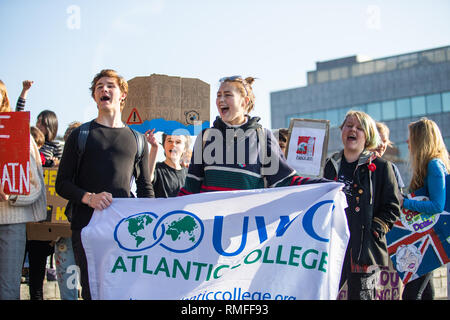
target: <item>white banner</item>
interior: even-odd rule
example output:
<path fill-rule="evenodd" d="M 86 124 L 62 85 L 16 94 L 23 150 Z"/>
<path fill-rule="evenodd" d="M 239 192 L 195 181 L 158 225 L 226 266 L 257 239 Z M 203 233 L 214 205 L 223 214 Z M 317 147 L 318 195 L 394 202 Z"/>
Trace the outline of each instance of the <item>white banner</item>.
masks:
<path fill-rule="evenodd" d="M 345 196 L 340 190 L 342 183 L 328 183 L 258 190 L 206 193 L 167 199 L 115 199 L 110 207 L 103 211 L 95 211 L 90 223 L 82 232 L 82 240 L 87 256 L 92 299 L 193 299 L 197 300 L 336 299 L 343 260 L 349 236 L 344 209 L 347 205 Z"/>

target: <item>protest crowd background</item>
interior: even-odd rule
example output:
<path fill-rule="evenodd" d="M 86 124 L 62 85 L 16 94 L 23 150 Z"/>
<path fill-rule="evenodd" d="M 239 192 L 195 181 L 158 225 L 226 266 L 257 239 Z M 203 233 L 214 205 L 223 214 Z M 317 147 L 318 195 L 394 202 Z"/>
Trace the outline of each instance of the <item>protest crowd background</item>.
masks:
<path fill-rule="evenodd" d="M 374 58 L 348 54 L 369 44 L 354 47 L 351 44 L 318 36 L 306 39 L 304 48 L 296 48 L 292 38 L 302 39 L 295 15 L 308 13 L 313 18 L 316 6 L 286 4 L 272 7 L 274 26 L 272 35 L 256 21 L 268 21 L 265 5 L 257 9 L 248 3 L 238 4 L 240 9 L 255 15 L 256 28 L 268 38 L 248 37 L 247 23 L 237 28 L 233 15 L 225 14 L 228 23 L 216 24 L 216 4 L 204 9 L 204 17 L 198 17 L 199 3 L 183 14 L 186 30 L 190 30 L 191 19 L 199 19 L 199 40 L 212 38 L 200 25 L 220 36 L 208 41 L 173 43 L 172 51 L 154 50 L 149 57 L 130 52 L 148 52 L 161 45 L 161 39 L 173 39 L 172 30 L 151 38 L 139 51 L 135 46 L 148 26 L 170 13 L 177 14 L 180 7 L 162 1 L 130 2 L 114 21 L 104 40 L 123 38 L 119 50 L 111 50 L 110 43 L 87 40 L 84 33 L 94 28 L 91 19 L 97 5 L 82 3 L 66 7 L 63 36 L 51 40 L 59 57 L 48 71 L 51 78 L 62 61 L 69 66 L 62 78 L 49 80 L 28 65 L 36 61 L 18 56 L 17 61 L 5 62 L 5 74 L 0 74 L 0 300 L 208 299 L 221 293 L 223 297 L 270 297 L 270 299 L 450 300 L 450 47 L 447 39 L 425 42 L 426 49 L 411 44 L 419 39 L 418 31 L 398 36 L 399 43 L 388 56 Z M 361 33 L 373 43 L 383 42 L 376 35 L 387 36 L 392 16 L 386 15 L 385 5 L 365 5 L 365 32 Z M 316 62 L 304 75 L 305 86 L 292 88 L 288 78 L 296 58 L 299 68 L 306 68 L 298 51 L 310 51 Z M 73 57 L 80 39 L 96 45 L 89 69 Z M 423 23 L 423 35 L 446 29 L 448 19 L 433 9 L 436 25 L 430 32 L 430 23 Z M 233 28 L 246 35 L 224 49 L 222 42 Z M 329 4 L 320 8 L 319 14 L 329 15 L 323 8 L 359 12 Z M 276 63 L 276 77 L 259 71 Z M 173 69 L 152 65 L 172 58 Z M 14 3 L 2 4 L 2 13 L 18 9 Z M 344 54 L 336 57 L 330 47 L 345 46 Z M 427 18 L 414 11 L 423 6 L 411 4 L 411 16 Z M 65 90 L 66 103 L 52 99 Z M 174 222 L 184 222 L 184 230 L 174 228 Z M 317 23 L 307 20 L 312 29 L 321 29 Z M 312 291 L 293 284 L 308 283 Z M 317 39 L 323 39 L 329 48 L 319 46 Z M 176 37 L 189 39 L 182 29 Z M 448 3 L 437 3 L 436 8 L 448 8 Z M 120 53 L 109 60 L 107 51 Z M 146 292 L 146 287 L 158 287 L 159 291 Z M 120 52 L 126 49 L 129 55 L 125 60 Z M 289 31 L 285 28 L 287 21 L 293 20 Z M 256 199 L 250 204 L 240 199 Z M 270 94 L 261 93 L 270 86 Z"/>

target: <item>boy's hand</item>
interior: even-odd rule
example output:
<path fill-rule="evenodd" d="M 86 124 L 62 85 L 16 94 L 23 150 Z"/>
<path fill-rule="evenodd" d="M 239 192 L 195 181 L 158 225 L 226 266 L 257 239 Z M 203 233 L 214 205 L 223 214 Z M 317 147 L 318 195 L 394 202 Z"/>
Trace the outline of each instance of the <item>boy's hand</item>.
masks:
<path fill-rule="evenodd" d="M 90 207 L 98 210 L 102 210 L 110 206 L 113 200 L 112 194 L 107 192 L 98 193 L 98 194 L 86 192 L 82 199 L 82 202 L 86 204 Z"/>
<path fill-rule="evenodd" d="M 155 129 L 151 129 L 153 130 L 148 130 L 145 134 L 147 140 L 150 144 L 152 148 L 156 148 L 156 150 L 159 146 L 157 141 L 154 135 Z"/>

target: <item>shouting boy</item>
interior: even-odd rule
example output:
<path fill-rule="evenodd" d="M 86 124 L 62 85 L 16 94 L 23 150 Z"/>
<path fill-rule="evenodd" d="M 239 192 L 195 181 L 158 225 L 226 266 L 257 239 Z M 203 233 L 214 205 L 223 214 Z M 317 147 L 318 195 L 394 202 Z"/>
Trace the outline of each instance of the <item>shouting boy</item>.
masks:
<path fill-rule="evenodd" d="M 83 125 L 74 130 L 68 137 L 61 160 L 56 181 L 56 190 L 58 194 L 70 201 L 72 210 L 71 224 L 73 248 L 76 262 L 80 269 L 81 275 L 82 297 L 86 300 L 91 298 L 89 288 L 86 256 L 81 241 L 81 230 L 90 222 L 94 209 L 102 210 L 108 207 L 112 202 L 114 198 L 126 198 L 131 196 L 130 184 L 134 171 L 141 173 L 136 177 L 137 197 L 154 197 L 148 166 L 148 146 L 145 142 L 142 158 L 136 165 L 135 161 L 138 150 L 138 136 L 120 120 L 128 90 L 128 82 L 113 70 L 106 69 L 97 74 L 92 82 L 91 94 L 97 105 L 98 111 L 97 118 L 91 121 L 88 126 Z M 88 127 L 87 136 L 82 154 L 79 149 L 79 137 L 81 129 Z"/>

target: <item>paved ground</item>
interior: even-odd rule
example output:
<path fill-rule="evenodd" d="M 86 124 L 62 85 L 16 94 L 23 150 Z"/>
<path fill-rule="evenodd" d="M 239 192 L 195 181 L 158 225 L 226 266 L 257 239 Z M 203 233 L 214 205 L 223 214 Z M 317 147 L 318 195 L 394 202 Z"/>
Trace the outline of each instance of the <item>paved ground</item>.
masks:
<path fill-rule="evenodd" d="M 57 281 L 50 281 L 44 280 L 44 300 L 60 300 L 60 297 L 58 283 Z M 30 298 L 29 292 L 29 288 L 27 284 L 21 284 L 21 300 L 29 300 Z"/>
<path fill-rule="evenodd" d="M 433 271 L 433 278 L 435 289 L 435 300 L 447 300 L 447 270 L 445 266 Z M 58 283 L 57 281 L 47 281 L 45 278 L 44 283 L 44 300 L 60 300 L 60 297 Z M 30 300 L 29 289 L 27 284 L 21 284 L 21 300 Z"/>

